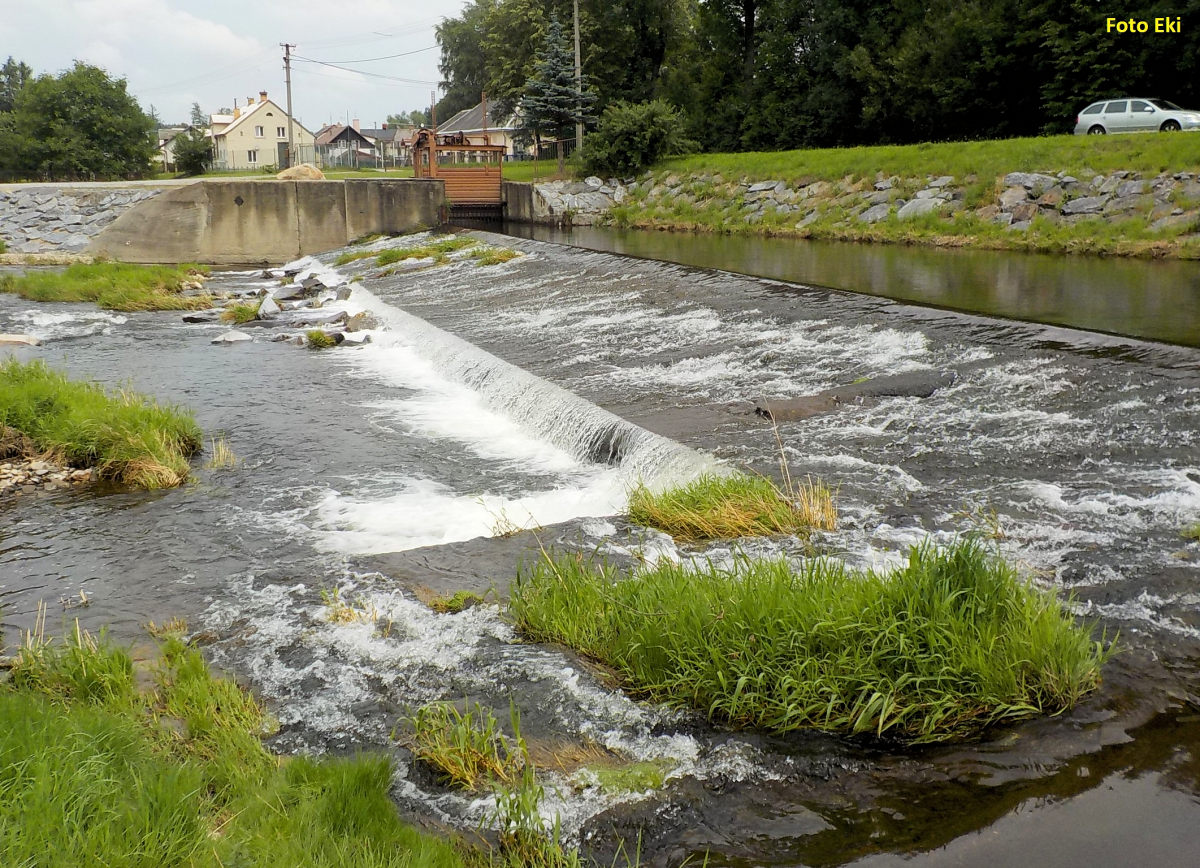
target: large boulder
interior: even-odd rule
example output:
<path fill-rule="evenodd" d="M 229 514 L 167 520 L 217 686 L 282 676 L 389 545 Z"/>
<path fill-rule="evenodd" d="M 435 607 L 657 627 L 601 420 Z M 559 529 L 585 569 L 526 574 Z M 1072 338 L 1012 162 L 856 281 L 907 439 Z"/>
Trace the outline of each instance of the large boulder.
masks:
<path fill-rule="evenodd" d="M 325 177 L 321 170 L 311 164 L 306 163 L 300 165 L 287 168 L 277 174 L 276 178 L 280 180 L 324 180 Z"/>

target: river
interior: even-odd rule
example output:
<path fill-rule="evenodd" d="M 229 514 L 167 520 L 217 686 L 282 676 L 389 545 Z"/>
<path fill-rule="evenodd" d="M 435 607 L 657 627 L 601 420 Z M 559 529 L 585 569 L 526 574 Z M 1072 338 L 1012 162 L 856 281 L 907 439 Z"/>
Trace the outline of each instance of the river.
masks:
<path fill-rule="evenodd" d="M 369 345 L 316 352 L 265 340 L 228 347 L 209 345 L 220 326 L 183 324 L 175 314 L 107 314 L 85 305 L 42 306 L 0 295 L 0 331 L 32 331 L 47 342 L 24 356 L 192 407 L 207 433 L 223 433 L 243 462 L 233 470 L 199 469 L 196 482 L 176 491 L 36 495 L 0 502 L 0 616 L 10 643 L 47 601 L 52 626 L 76 617 L 125 641 L 144 641 L 143 623 L 183 615 L 210 659 L 254 688 L 281 720 L 276 750 L 342 752 L 375 747 L 397 756 L 394 796 L 406 816 L 468 830 L 489 818 L 491 803 L 441 789 L 392 736 L 414 706 L 436 699 L 483 701 L 504 718 L 511 699 L 523 712 L 527 737 L 548 750 L 569 745 L 662 764 L 668 778 L 662 790 L 619 795 L 549 770 L 545 812 L 559 814 L 568 837 L 608 864 L 619 838 L 640 840 L 646 864 L 668 866 L 708 853 L 710 866 L 1048 864 L 1070 866 L 1189 863 L 1200 845 L 1200 551 L 1180 531 L 1200 519 L 1200 349 L 922 307 L 866 295 L 522 239 L 488 236 L 525 254 L 507 264 L 480 269 L 471 261 L 384 276 L 364 261 L 339 268 L 344 278 L 362 276 L 347 306 L 373 312 L 383 324 Z M 537 524 L 544 543 L 643 558 L 731 557 L 729 543 L 691 550 L 615 519 L 634 478 L 683 478 L 714 461 L 777 473 L 779 450 L 773 430 L 750 411 L 755 399 L 797 397 L 884 374 L 935 371 L 954 378 L 927 398 L 885 397 L 780 426 L 779 436 L 793 475 L 817 475 L 836 487 L 842 526 L 819 545 L 857 565 L 893 562 L 909 544 L 977 529 L 1000 531 L 1002 550 L 1122 643 L 1099 692 L 1067 715 L 996 730 L 979 743 L 912 750 L 809 733 L 780 739 L 725 731 L 688 715 L 629 700 L 562 649 L 521 644 L 496 604 L 438 616 L 418 600 L 430 590 L 503 588 L 536 543 L 507 530 Z M 324 601 L 335 591 L 372 618 L 331 624 Z M 276 285 L 256 272 L 217 273 L 213 284 L 246 290 Z M 748 543 L 752 552 L 802 554 L 794 539 Z M 334 253 L 309 264 L 328 274 Z"/>

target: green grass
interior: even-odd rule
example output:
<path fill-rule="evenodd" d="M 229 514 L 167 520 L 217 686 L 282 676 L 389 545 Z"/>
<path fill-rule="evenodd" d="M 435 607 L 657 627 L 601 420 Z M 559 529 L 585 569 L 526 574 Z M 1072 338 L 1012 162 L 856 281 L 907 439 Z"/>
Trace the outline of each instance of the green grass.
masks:
<path fill-rule="evenodd" d="M 318 329 L 306 331 L 307 347 L 314 350 L 328 349 L 336 345 L 335 339 L 327 333 Z"/>
<path fill-rule="evenodd" d="M 1200 522 L 1196 522 L 1183 528 L 1181 534 L 1185 539 L 1193 541 L 1200 542 Z"/>
<path fill-rule="evenodd" d="M 506 263 L 520 256 L 519 252 L 510 249 L 487 246 L 473 251 L 472 255 L 480 267 L 484 267 Z"/>
<path fill-rule="evenodd" d="M 379 253 L 377 257 L 377 264 L 383 266 L 409 259 L 417 259 L 432 258 L 440 264 L 448 260 L 449 254 L 479 244 L 475 239 L 463 236 L 453 236 L 442 240 L 423 245 L 408 248 L 400 247 L 387 249 Z"/>
<path fill-rule="evenodd" d="M 472 591 L 460 590 L 449 596 L 434 597 L 429 602 L 429 607 L 436 612 L 443 614 L 456 614 L 484 602 L 484 597 Z"/>
<path fill-rule="evenodd" d="M 324 760 L 296 757 L 284 763 L 264 750 L 259 738 L 272 722 L 248 694 L 207 672 L 198 652 L 175 637 L 165 641 L 154 686 L 137 689 L 128 652 L 78 632 L 60 647 L 35 640 L 14 664 L 11 683 L 0 685 L 0 864 L 65 868 L 84 865 L 208 868 L 288 866 L 292 868 L 454 868 L 483 860 L 470 858 L 449 842 L 421 834 L 401 822 L 389 797 L 392 766 L 384 757 Z"/>
<path fill-rule="evenodd" d="M 26 436 L 34 448 L 74 467 L 95 467 L 100 478 L 149 489 L 180 485 L 190 474 L 189 458 L 203 447 L 201 432 L 191 414 L 130 391 L 110 393 L 97 383 L 73 381 L 39 361 L 24 364 L 12 358 L 0 363 L 0 432 L 9 427 Z"/>
<path fill-rule="evenodd" d="M 94 302 L 103 308 L 127 312 L 162 310 L 197 310 L 212 307 L 209 295 L 182 295 L 183 284 L 197 280 L 203 272 L 195 265 L 169 266 L 151 266 L 106 262 L 89 264 L 76 263 L 59 272 L 34 272 L 19 276 L 0 276 L 0 292 L 15 293 L 26 299 L 42 302 Z"/>
<path fill-rule="evenodd" d="M 629 517 L 631 521 L 659 529 L 682 541 L 689 542 L 760 535 L 791 534 L 806 536 L 814 529 L 833 530 L 837 519 L 831 492 L 822 483 L 811 481 L 797 485 L 786 485 L 783 490 L 767 477 L 743 474 L 725 476 L 705 475 L 683 486 L 655 492 L 640 483 L 629 495 Z"/>
<path fill-rule="evenodd" d="M 512 738 L 503 734 L 493 713 L 476 703 L 463 712 L 451 703 L 440 702 L 421 707 L 409 722 L 413 730 L 413 751 L 418 758 L 432 766 L 451 785 L 468 790 L 478 790 L 503 785 L 513 786 L 520 780 L 523 770 L 528 764 L 528 752 L 520 734 L 519 717 L 514 706 L 511 710 Z"/>
<path fill-rule="evenodd" d="M 519 574 L 512 590 L 511 610 L 523 635 L 534 641 L 563 643 L 611 667 L 634 695 L 701 711 L 716 722 L 780 732 L 809 728 L 917 742 L 943 741 L 968 736 L 996 723 L 1064 711 L 1099 684 L 1101 666 L 1113 649 L 1091 639 L 1089 627 L 1076 625 L 1054 594 L 1023 583 L 1012 569 L 973 540 L 964 540 L 943 551 L 927 545 L 911 550 L 906 566 L 885 572 L 856 572 L 833 560 L 817 559 L 796 570 L 786 561 L 740 561 L 731 570 L 666 563 L 625 575 L 606 563 L 572 555 L 548 556 Z"/>
<path fill-rule="evenodd" d="M 255 320 L 257 317 L 261 301 L 254 302 L 238 302 L 227 306 L 221 313 L 219 318 L 223 321 L 235 324 L 241 324 Z"/>
<path fill-rule="evenodd" d="M 960 182 L 972 174 L 991 181 L 1013 171 L 1062 171 L 1080 178 L 1120 169 L 1155 174 L 1167 170 L 1200 172 L 1200 152 L 1188 136 L 1146 135 L 1091 137 L 1070 135 L 967 142 L 951 142 L 767 152 L 701 154 L 671 159 L 660 164 L 655 169 L 694 174 L 719 173 L 731 181 L 742 178 L 787 180 L 816 179 L 835 181 L 846 177 L 874 179 L 877 172 L 904 177 L 952 175 Z"/>

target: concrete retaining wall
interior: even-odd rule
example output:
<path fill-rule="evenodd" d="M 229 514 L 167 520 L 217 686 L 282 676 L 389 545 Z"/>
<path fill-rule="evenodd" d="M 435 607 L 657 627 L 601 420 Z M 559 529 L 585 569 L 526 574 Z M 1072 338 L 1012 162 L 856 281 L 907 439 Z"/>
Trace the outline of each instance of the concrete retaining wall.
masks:
<path fill-rule="evenodd" d="M 399 179 L 395 180 L 299 181 L 232 179 L 202 181 L 169 191 L 129 209 L 92 240 L 85 252 L 127 262 L 160 263 L 198 262 L 218 265 L 273 264 L 341 247 L 355 239 L 373 233 L 402 233 L 438 224 L 444 203 L 443 184 L 436 180 Z"/>

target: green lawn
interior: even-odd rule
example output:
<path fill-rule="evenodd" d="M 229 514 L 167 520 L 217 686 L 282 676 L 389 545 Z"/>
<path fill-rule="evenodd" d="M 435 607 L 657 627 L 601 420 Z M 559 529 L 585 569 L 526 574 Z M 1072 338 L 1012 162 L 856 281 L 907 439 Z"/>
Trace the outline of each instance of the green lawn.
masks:
<path fill-rule="evenodd" d="M 877 172 L 905 177 L 953 175 L 960 182 L 972 174 L 990 180 L 1014 171 L 1062 171 L 1082 178 L 1119 169 L 1154 174 L 1164 171 L 1200 172 L 1200 135 L 1163 133 L 1157 134 L 1098 136 L 1058 136 L 982 141 L 930 143 L 766 152 L 700 154 L 670 159 L 654 168 L 692 174 L 721 173 L 729 179 L 741 178 L 794 180 L 808 178 L 835 181 L 849 176 L 873 178 Z"/>

